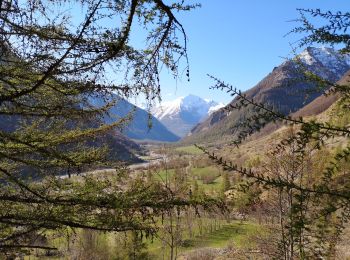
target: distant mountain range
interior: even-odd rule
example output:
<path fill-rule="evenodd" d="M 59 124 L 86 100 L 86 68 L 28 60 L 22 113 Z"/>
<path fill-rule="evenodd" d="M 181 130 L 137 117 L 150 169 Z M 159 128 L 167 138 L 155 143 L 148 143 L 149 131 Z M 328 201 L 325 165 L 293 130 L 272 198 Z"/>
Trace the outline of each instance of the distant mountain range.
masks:
<path fill-rule="evenodd" d="M 314 100 L 322 94 L 324 90 L 317 88 L 316 84 L 310 81 L 306 81 L 301 69 L 306 69 L 331 82 L 337 82 L 350 68 L 350 55 L 344 55 L 331 48 L 322 48 L 308 47 L 294 59 L 286 61 L 277 67 L 255 86 L 244 93 L 248 99 L 252 99 L 256 102 L 268 104 L 284 114 L 289 114 L 297 111 Z M 236 129 L 240 122 L 244 121 L 246 116 L 252 111 L 250 106 L 237 110 L 226 112 L 223 108 L 213 113 L 204 121 L 195 126 L 187 137 L 182 141 L 191 143 L 196 142 L 211 142 L 219 140 L 232 139 Z M 239 101 L 235 97 L 230 103 L 234 105 Z M 319 100 L 324 100 L 319 98 L 317 104 L 321 104 Z M 331 101 L 327 99 L 328 103 Z"/>
<path fill-rule="evenodd" d="M 225 105 L 222 103 L 218 103 L 212 100 L 204 99 L 194 95 L 189 95 L 187 96 L 178 98 L 172 101 L 163 102 L 160 106 L 156 107 L 152 110 L 152 114 L 171 131 L 177 135 L 181 137 L 186 136 L 194 126 L 206 119 L 210 115 L 217 110 L 223 107 Z"/>

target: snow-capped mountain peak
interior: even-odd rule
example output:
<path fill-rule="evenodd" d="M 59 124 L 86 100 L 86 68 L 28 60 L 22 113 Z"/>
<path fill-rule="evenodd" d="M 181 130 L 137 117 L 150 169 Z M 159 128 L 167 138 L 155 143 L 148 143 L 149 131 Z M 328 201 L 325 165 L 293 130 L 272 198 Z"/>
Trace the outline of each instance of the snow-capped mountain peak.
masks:
<path fill-rule="evenodd" d="M 190 131 L 193 126 L 207 118 L 211 113 L 224 106 L 222 103 L 218 103 L 212 100 L 208 99 L 204 99 L 194 95 L 189 95 L 184 97 L 180 97 L 174 100 L 161 103 L 158 107 L 153 108 L 153 115 L 163 122 L 167 127 L 178 135 L 182 136 L 186 134 Z"/>
<path fill-rule="evenodd" d="M 350 54 L 343 54 L 336 50 L 332 48 L 324 47 L 308 47 L 302 52 L 297 57 L 305 64 L 309 66 L 320 66 L 329 69 L 339 77 L 343 76 L 344 68 L 350 66 Z"/>
<path fill-rule="evenodd" d="M 197 113 L 204 117 L 209 114 L 208 112 L 212 113 L 214 111 L 224 106 L 223 103 L 218 103 L 212 100 L 208 99 L 203 99 L 197 96 L 193 95 L 189 95 L 184 97 L 180 97 L 174 100 L 165 102 L 153 109 L 153 115 L 159 119 L 166 117 L 171 117 L 180 112 L 186 110 Z"/>
<path fill-rule="evenodd" d="M 182 97 L 175 99 L 175 100 L 163 102 L 161 105 L 154 108 L 153 109 L 153 114 L 156 118 L 161 119 L 169 115 L 172 115 L 177 113 L 181 109 L 181 105 L 183 97 Z"/>

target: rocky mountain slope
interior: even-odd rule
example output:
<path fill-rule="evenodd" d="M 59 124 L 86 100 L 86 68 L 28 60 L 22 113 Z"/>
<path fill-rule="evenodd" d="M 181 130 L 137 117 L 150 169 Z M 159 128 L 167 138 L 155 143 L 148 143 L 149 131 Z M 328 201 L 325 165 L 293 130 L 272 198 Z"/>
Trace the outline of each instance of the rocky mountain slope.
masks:
<path fill-rule="evenodd" d="M 254 87 L 245 92 L 247 98 L 252 99 L 257 102 L 268 104 L 284 114 L 289 114 L 295 112 L 308 104 L 322 94 L 324 90 L 318 88 L 314 82 L 306 81 L 301 69 L 306 69 L 331 82 L 335 82 L 341 78 L 350 68 L 350 56 L 341 54 L 330 48 L 321 48 L 309 47 L 298 55 L 298 59 L 288 60 L 277 67 Z M 237 125 L 240 121 L 244 120 L 245 116 L 250 112 L 250 108 L 247 107 L 240 110 L 235 110 L 227 113 L 223 108 L 213 113 L 208 119 L 194 127 L 191 131 L 190 135 L 184 139 L 184 142 L 200 142 L 204 140 L 208 141 L 223 140 L 226 138 L 232 139 Z M 231 103 L 233 105 L 237 103 L 239 99 L 235 98 Z"/>
<path fill-rule="evenodd" d="M 225 105 L 212 100 L 204 99 L 194 95 L 187 95 L 189 96 L 179 98 L 172 101 L 164 102 L 159 106 L 153 109 L 152 114 L 157 118 L 170 130 L 179 136 L 183 137 L 183 136 L 187 135 L 194 126 L 205 119 L 211 114 Z"/>
<path fill-rule="evenodd" d="M 110 123 L 114 122 L 119 119 L 130 115 L 132 118 L 126 125 L 125 129 L 121 132 L 129 138 L 141 140 L 147 140 L 167 142 L 171 142 L 178 141 L 180 138 L 176 135 L 167 129 L 158 119 L 153 116 L 149 117 L 148 112 L 132 104 L 124 99 L 113 96 L 112 98 L 118 100 L 115 104 L 109 111 L 109 115 L 103 119 L 105 123 Z M 96 97 L 90 99 L 91 104 L 97 107 L 105 105 L 107 101 L 106 101 L 101 98 Z"/>

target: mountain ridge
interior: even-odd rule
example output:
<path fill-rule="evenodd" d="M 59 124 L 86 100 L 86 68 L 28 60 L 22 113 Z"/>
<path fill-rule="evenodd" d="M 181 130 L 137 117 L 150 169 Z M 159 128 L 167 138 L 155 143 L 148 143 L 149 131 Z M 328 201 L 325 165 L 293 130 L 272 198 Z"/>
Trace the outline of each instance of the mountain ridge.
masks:
<path fill-rule="evenodd" d="M 331 82 L 335 82 L 341 78 L 350 68 L 350 55 L 343 55 L 330 48 L 324 48 L 308 47 L 293 59 L 283 62 L 280 66 L 276 67 L 254 87 L 244 92 L 247 98 L 254 99 L 255 102 L 267 104 L 274 107 L 280 112 L 286 115 L 295 112 L 321 95 L 324 91 L 319 89 L 311 82 L 306 81 L 304 75 L 300 70 L 297 62 L 301 61 L 303 67 L 321 77 Z M 213 141 L 223 137 L 232 138 L 239 123 L 250 113 L 251 108 L 247 107 L 239 111 L 236 110 L 227 112 L 223 109 L 214 112 L 208 119 L 194 127 L 189 135 L 182 140 L 188 143 L 199 142 L 202 140 Z M 238 102 L 237 96 L 229 103 L 233 105 Z"/>

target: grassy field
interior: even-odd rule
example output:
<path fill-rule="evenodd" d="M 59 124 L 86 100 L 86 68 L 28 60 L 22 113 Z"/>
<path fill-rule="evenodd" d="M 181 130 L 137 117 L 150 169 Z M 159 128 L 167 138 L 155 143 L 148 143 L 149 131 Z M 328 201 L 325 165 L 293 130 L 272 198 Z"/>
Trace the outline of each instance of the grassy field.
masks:
<path fill-rule="evenodd" d="M 210 247 L 220 248 L 224 247 L 228 245 L 228 243 L 233 242 L 236 247 L 243 248 L 253 246 L 253 242 L 249 239 L 249 237 L 258 233 L 259 229 L 258 225 L 248 222 L 243 222 L 237 221 L 230 224 L 226 224 L 220 229 L 208 234 L 206 234 L 200 237 L 193 239 L 192 244 L 193 244 L 193 248 Z"/>
<path fill-rule="evenodd" d="M 224 248 L 228 246 L 228 245 L 232 245 L 238 248 L 248 248 L 254 245 L 254 243 L 251 238 L 255 235 L 261 232 L 261 228 L 257 224 L 250 222 L 245 222 L 236 221 L 222 225 L 219 229 L 212 232 L 201 235 L 185 241 L 187 246 L 181 246 L 177 249 L 178 255 L 183 254 L 187 252 L 206 247 L 217 248 Z M 164 253 L 166 258 L 166 260 L 169 253 L 168 251 L 164 252 L 161 245 L 161 241 L 155 239 L 152 243 L 148 243 L 148 251 L 154 259 L 161 259 Z"/>
<path fill-rule="evenodd" d="M 184 146 L 175 148 L 175 151 L 181 152 L 192 155 L 196 155 L 203 154 L 203 151 L 202 151 L 193 145 L 189 145 L 191 146 Z"/>
<path fill-rule="evenodd" d="M 153 175 L 156 181 L 157 180 L 163 182 L 164 182 L 169 178 L 173 178 L 175 171 L 174 169 L 170 169 L 168 170 L 162 170 L 158 172 L 155 172 Z"/>
<path fill-rule="evenodd" d="M 191 174 L 193 174 L 193 176 L 197 176 L 200 177 L 206 175 L 210 175 L 219 176 L 220 174 L 220 172 L 218 168 L 213 166 L 206 166 L 208 167 L 196 168 L 192 168 L 191 170 Z"/>
<path fill-rule="evenodd" d="M 221 188 L 222 182 L 222 177 L 220 176 L 220 172 L 218 168 L 213 166 L 206 166 L 208 167 L 198 168 L 191 168 L 188 178 L 188 183 L 193 185 L 193 181 L 196 180 L 198 184 L 204 191 L 209 192 L 217 191 Z M 154 178 L 159 181 L 165 182 L 168 177 L 168 180 L 173 178 L 175 171 L 174 169 L 170 169 L 166 171 L 162 170 L 154 174 Z M 203 183 L 202 178 L 208 175 L 216 177 L 214 181 L 211 183 L 205 184 L 207 183 Z"/>

